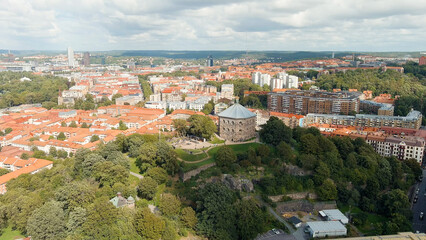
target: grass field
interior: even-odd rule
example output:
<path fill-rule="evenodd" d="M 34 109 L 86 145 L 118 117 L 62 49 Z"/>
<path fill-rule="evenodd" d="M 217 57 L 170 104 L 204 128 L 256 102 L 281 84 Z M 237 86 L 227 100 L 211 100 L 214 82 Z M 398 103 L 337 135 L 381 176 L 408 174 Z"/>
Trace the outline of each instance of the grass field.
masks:
<path fill-rule="evenodd" d="M 15 230 L 14 232 L 9 226 L 8 228 L 4 229 L 3 233 L 0 237 L 0 240 L 12 240 L 18 238 L 23 238 L 24 236 L 20 234 L 20 232 Z"/>
<path fill-rule="evenodd" d="M 138 173 L 139 175 L 140 171 L 138 167 L 137 167 L 135 163 L 136 159 L 137 158 L 133 158 L 129 157 L 130 161 L 130 171 L 136 173 Z"/>
<path fill-rule="evenodd" d="M 183 171 L 186 172 L 197 168 L 214 162 L 214 158 L 217 152 L 222 146 L 218 146 L 211 149 L 207 152 L 209 156 L 206 160 L 201 162 L 195 163 L 186 163 L 184 168 Z M 235 153 L 241 153 L 245 152 L 251 147 L 256 149 L 257 147 L 261 145 L 262 144 L 256 143 L 244 143 L 246 144 L 228 145 L 227 146 L 234 150 Z"/>
<path fill-rule="evenodd" d="M 212 140 L 210 141 L 209 142 L 209 143 L 214 144 L 221 144 L 225 142 L 225 140 L 221 140 L 215 136 L 214 136 Z"/>
<path fill-rule="evenodd" d="M 226 145 L 229 147 L 234 150 L 235 154 L 245 152 L 251 147 L 256 149 L 256 148 L 262 144 L 259 143 L 245 143 L 247 144 L 230 145 Z M 217 152 L 221 146 L 220 146 L 212 148 L 208 152 L 209 156 L 214 157 L 214 156 Z"/>
<path fill-rule="evenodd" d="M 176 154 L 177 152 L 178 157 L 184 160 L 189 162 L 198 161 L 202 159 L 207 157 L 208 155 L 205 153 L 201 151 L 198 151 L 198 153 L 193 152 L 193 150 L 189 150 L 194 153 L 196 154 L 191 154 L 185 151 L 186 150 L 179 149 L 175 149 Z"/>

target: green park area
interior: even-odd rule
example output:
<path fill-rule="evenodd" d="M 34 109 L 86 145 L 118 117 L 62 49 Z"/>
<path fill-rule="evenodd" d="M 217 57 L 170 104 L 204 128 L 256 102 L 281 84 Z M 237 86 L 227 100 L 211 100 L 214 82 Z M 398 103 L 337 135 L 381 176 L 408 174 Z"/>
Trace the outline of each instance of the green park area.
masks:
<path fill-rule="evenodd" d="M 1 235 L 0 236 L 0 240 L 10 240 L 17 239 L 25 237 L 24 236 L 20 234 L 20 232 L 16 230 L 12 230 L 12 229 L 13 228 L 9 227 L 5 229 L 4 229 Z"/>
<path fill-rule="evenodd" d="M 218 151 L 222 146 L 217 146 L 211 148 L 207 150 L 207 153 L 203 152 L 200 150 L 187 150 L 177 149 L 175 150 L 178 155 L 178 157 L 182 159 L 184 163 L 183 171 L 186 172 L 211 163 L 215 162 L 215 156 Z M 237 154 L 246 152 L 250 148 L 256 148 L 262 144 L 258 143 L 241 143 L 243 144 L 225 145 L 230 148 Z M 193 154 L 187 153 L 189 152 L 193 152 Z M 198 151 L 200 153 L 194 153 Z M 203 161 L 199 161 L 203 159 Z"/>

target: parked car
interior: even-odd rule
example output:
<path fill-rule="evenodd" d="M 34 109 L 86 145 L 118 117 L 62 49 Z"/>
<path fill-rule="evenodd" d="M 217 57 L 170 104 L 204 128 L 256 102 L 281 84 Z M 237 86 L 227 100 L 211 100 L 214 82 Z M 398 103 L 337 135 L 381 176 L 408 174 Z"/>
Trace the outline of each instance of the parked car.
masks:
<path fill-rule="evenodd" d="M 422 211 L 419 216 L 419 219 L 422 220 L 423 220 L 424 214 Z"/>
<path fill-rule="evenodd" d="M 280 232 L 276 229 L 275 228 L 271 230 L 276 234 L 280 234 Z"/>
<path fill-rule="evenodd" d="M 415 203 L 416 203 L 418 199 L 418 195 L 417 197 L 416 195 L 413 201 Z"/>

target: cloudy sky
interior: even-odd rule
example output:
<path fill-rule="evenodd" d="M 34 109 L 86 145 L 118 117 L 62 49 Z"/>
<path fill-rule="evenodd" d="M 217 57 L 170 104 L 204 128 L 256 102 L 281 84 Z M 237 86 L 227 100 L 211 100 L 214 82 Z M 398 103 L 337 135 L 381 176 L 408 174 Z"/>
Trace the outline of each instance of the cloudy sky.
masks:
<path fill-rule="evenodd" d="M 0 49 L 45 50 L 60 50 L 70 46 L 77 51 L 90 50 L 220 50 L 300 50 L 315 51 L 319 50 L 384 51 L 426 51 L 426 0 L 106 0 L 0 0 Z"/>

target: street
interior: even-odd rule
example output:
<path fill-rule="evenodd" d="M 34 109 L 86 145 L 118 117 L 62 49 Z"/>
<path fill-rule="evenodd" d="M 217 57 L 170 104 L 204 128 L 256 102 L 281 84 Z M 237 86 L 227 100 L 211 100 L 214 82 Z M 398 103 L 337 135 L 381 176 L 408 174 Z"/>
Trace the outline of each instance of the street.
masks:
<path fill-rule="evenodd" d="M 425 197 L 426 191 L 426 178 L 425 180 L 426 174 L 426 170 L 423 170 L 423 180 L 414 191 L 418 188 L 419 189 L 418 198 L 417 202 L 412 204 L 413 220 L 413 228 L 414 232 L 418 231 L 422 233 L 426 233 L 426 220 L 421 220 L 419 217 L 421 212 L 426 213 L 426 195 Z M 409 200 L 413 200 L 413 197 L 412 199 Z"/>

